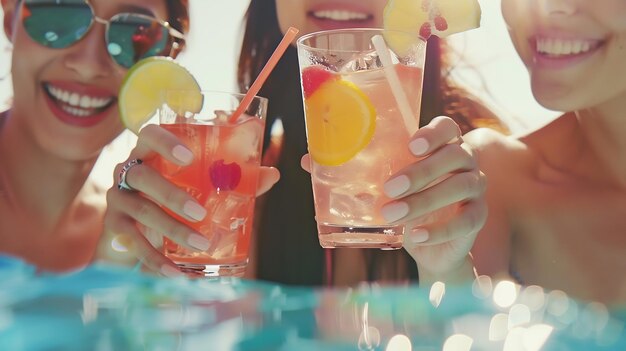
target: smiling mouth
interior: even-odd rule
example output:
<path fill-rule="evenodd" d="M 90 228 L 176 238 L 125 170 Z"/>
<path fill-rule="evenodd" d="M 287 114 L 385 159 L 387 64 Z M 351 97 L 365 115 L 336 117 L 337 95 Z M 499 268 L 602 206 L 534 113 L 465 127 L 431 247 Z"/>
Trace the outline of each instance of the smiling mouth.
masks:
<path fill-rule="evenodd" d="M 373 15 L 365 13 L 343 10 L 323 10 L 319 11 L 310 11 L 308 14 L 309 16 L 319 20 L 338 21 L 342 21 L 351 22 L 360 21 L 365 22 L 373 19 Z"/>
<path fill-rule="evenodd" d="M 557 59 L 562 58 L 566 58 L 584 55 L 597 49 L 603 44 L 603 41 L 598 40 L 580 39 L 565 39 L 545 37 L 537 37 L 535 40 L 536 50 L 539 55 L 549 58 Z"/>
<path fill-rule="evenodd" d="M 99 114 L 111 106 L 116 101 L 116 97 L 103 97 L 91 96 L 87 94 L 81 94 L 63 89 L 55 86 L 49 83 L 44 83 L 43 88 L 53 103 L 66 113 L 74 117 L 85 118 Z"/>

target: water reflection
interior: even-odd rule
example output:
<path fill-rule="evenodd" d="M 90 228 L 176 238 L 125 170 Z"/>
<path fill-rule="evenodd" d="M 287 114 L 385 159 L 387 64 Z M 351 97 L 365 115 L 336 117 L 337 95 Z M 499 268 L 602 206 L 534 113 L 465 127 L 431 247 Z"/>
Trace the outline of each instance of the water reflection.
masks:
<path fill-rule="evenodd" d="M 443 351 L 486 350 L 626 350 L 624 330 L 625 313 L 621 310 L 610 310 L 602 304 L 574 301 L 560 291 L 547 292 L 536 286 L 523 287 L 509 281 L 493 282 L 485 276 L 465 287 L 447 286 L 441 283 L 421 288 L 414 286 L 394 287 L 365 285 L 352 289 L 315 290 L 234 279 L 211 280 L 161 279 L 106 267 L 93 267 L 75 274 L 59 276 L 38 276 L 26 266 L 8 269 L 0 267 L 0 281 L 4 281 L 0 290 L 0 350 L 198 350 L 378 350 L 393 351 L 432 350 Z"/>

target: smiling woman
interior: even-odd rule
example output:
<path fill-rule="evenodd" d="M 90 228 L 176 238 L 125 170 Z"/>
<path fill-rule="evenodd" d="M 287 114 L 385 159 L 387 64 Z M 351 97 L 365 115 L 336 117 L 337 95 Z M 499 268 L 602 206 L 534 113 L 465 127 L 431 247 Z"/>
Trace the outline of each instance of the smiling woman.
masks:
<path fill-rule="evenodd" d="M 235 90 L 236 62 L 233 58 L 238 50 L 239 20 L 244 12 L 248 2 L 244 0 L 221 2 L 198 0 L 192 0 L 192 29 L 187 41 L 188 47 L 180 57 L 182 62 L 189 67 L 204 88 L 223 90 Z M 475 66 L 493 95 L 486 95 L 482 97 L 492 98 L 507 112 L 513 111 L 527 119 L 522 122 L 531 124 L 544 122 L 542 111 L 526 113 L 529 108 L 536 106 L 527 92 L 523 67 L 518 67 L 505 49 L 511 48 L 508 38 L 504 38 L 505 30 L 499 10 L 499 1 L 486 0 L 482 2 L 484 16 L 482 24 L 483 28 L 455 36 L 450 39 L 456 49 L 480 47 L 480 50 L 461 50 Z M 52 199 L 70 189 L 73 193 L 81 192 L 81 197 L 90 193 L 90 187 L 85 185 L 82 189 L 61 184 L 66 175 L 60 170 L 45 172 L 47 166 L 40 168 L 33 165 L 45 165 L 58 159 L 40 156 L 32 158 L 33 162 L 22 168 L 23 160 L 31 152 L 30 147 L 20 147 L 21 153 L 12 153 L 11 159 L 0 153 L 0 163 L 11 161 L 14 168 L 22 170 L 31 176 L 23 177 L 9 174 L 10 185 L 19 180 L 21 189 L 23 181 L 37 184 L 29 195 Z M 303 32 L 321 29 L 333 23 L 355 22 L 361 26 L 368 21 L 380 21 L 376 14 L 381 14 L 384 4 L 381 0 L 363 8 L 367 2 L 348 1 L 335 3 L 353 3 L 357 5 L 343 5 L 339 8 L 331 8 L 325 5 L 306 11 L 297 11 L 300 2 L 295 1 L 279 0 L 286 6 L 292 6 L 294 13 L 299 15 L 303 25 Z M 121 143 L 107 145 L 98 165 L 92 173 L 93 179 L 100 189 L 110 187 L 114 181 L 111 172 L 112 165 L 126 158 L 128 151 L 128 145 L 134 143 L 134 138 L 126 133 L 121 136 Z M 93 43 L 102 39 L 104 26 L 96 25 L 80 43 L 66 49 L 75 57 L 77 48 L 89 45 L 92 52 L 103 52 L 104 58 L 110 54 Z M 49 211 L 56 219 L 62 211 L 47 201 L 39 201 L 34 198 L 19 206 L 30 206 L 39 213 L 28 218 L 33 225 L 42 221 L 38 216 Z M 8 75 L 12 50 L 6 50 L 10 43 L 0 34 L 0 77 Z M 484 81 L 475 79 L 475 70 L 469 70 L 467 75 L 459 74 L 464 72 L 463 67 L 455 67 L 451 74 L 462 79 L 479 92 L 483 88 L 478 84 Z M 12 88 L 10 76 L 0 81 L 0 107 L 3 102 L 9 105 Z M 80 137 L 60 134 L 54 138 L 53 146 L 64 145 Z M 72 89 L 61 87 L 51 90 L 50 96 L 56 100 L 63 101 L 65 95 L 64 90 L 69 94 Z M 170 8 L 185 14 L 182 10 L 184 1 L 162 1 Z M 102 107 L 103 97 L 93 96 L 88 107 L 96 109 Z M 79 178 L 86 177 L 92 167 L 89 162 L 77 168 L 81 171 Z M 83 197 L 90 201 L 94 200 L 93 206 L 84 207 L 91 209 L 101 205 L 101 198 L 97 195 Z M 111 6 L 122 3 L 143 5 L 146 1 L 110 1 Z M 2 0 L 3 8 L 16 9 L 12 6 L 16 1 Z M 43 245 L 35 249 L 54 251 L 52 238 L 50 246 Z M 186 27 L 174 20 L 169 20 L 180 32 Z M 0 220 L 0 237 L 5 230 L 2 226 L 12 221 Z M 160 14 L 162 9 L 145 8 L 149 13 Z M 0 128 L 0 133 L 7 129 L 8 121 L 4 116 L 2 120 L 5 126 Z M 111 16 L 100 13 L 101 8 L 96 8 L 97 15 L 106 19 Z M 94 161 L 98 152 L 91 149 L 90 161 Z M 23 36 L 14 44 L 26 43 L 29 39 Z M 293 94 L 294 101 L 300 100 L 299 91 Z M 526 129 L 525 124 L 513 124 L 521 130 Z M 52 225 L 53 219 L 47 218 L 47 226 Z M 108 132 L 109 140 L 117 132 Z M 7 175 L 3 175 L 3 184 L 7 184 Z M 297 69 L 289 75 L 297 77 Z M 295 165 L 295 171 L 300 172 L 299 165 Z M 162 3 L 158 0 L 149 2 L 155 4 Z M 313 234 L 312 244 L 317 245 Z M 58 76 L 66 76 L 66 70 Z M 283 7 L 281 18 L 286 14 Z M 19 28 L 19 21 L 15 21 L 15 25 Z M 69 96 L 64 103 L 69 104 Z M 301 223 L 313 220 L 308 218 Z M 101 139 L 102 146 L 107 143 Z M 4 212 L 5 208 L 1 207 L 0 212 Z M 172 13 L 170 17 L 179 17 Z M 0 251 L 7 251 L 0 246 Z M 80 108 L 80 97 L 77 109 Z M 214 35 L 218 31 L 222 35 Z M 80 147 L 72 147 L 78 151 Z M 301 176 L 308 176 L 302 172 Z M 76 233 L 78 229 L 70 231 Z M 76 249 L 77 252 L 85 249 Z"/>
<path fill-rule="evenodd" d="M 270 191 L 259 209 L 258 261 L 257 277 L 292 284 L 329 284 L 352 285 L 365 280 L 392 281 L 398 282 L 416 278 L 415 263 L 405 251 L 384 252 L 379 250 L 339 249 L 324 252 L 320 247 L 317 236 L 310 176 L 300 168 L 300 158 L 307 153 L 304 112 L 300 87 L 297 51 L 293 46 L 287 52 L 262 89 L 260 94 L 269 98 L 268 125 L 280 120 L 283 129 L 282 148 L 271 134 L 273 128 L 268 128 L 265 136 L 267 161 L 275 162 L 281 173 L 281 181 Z M 382 27 L 386 0 L 301 1 L 275 0 L 252 0 L 248 12 L 246 27 L 239 64 L 239 88 L 245 90 L 258 74 L 285 30 L 291 25 L 301 29 L 301 35 L 321 30 L 359 26 Z M 438 130 L 434 117 L 444 115 L 452 117 L 446 125 L 456 132 L 471 130 L 481 123 L 505 129 L 488 109 L 473 99 L 471 95 L 454 84 L 449 75 L 450 65 L 445 43 L 434 36 L 428 43 L 421 115 L 422 127 L 434 123 L 423 131 Z M 468 267 L 464 263 L 457 266 Z"/>
<path fill-rule="evenodd" d="M 623 304 L 626 300 L 626 259 L 626 214 L 624 204 L 626 196 L 626 126 L 624 122 L 626 105 L 626 3 L 621 0 L 598 0 L 593 2 L 573 0 L 502 0 L 503 13 L 516 49 L 529 72 L 533 94 L 544 107 L 568 111 L 541 128 L 513 137 L 506 137 L 487 131 L 470 132 L 464 139 L 476 149 L 481 168 L 489 176 L 488 200 L 490 215 L 473 251 L 479 272 L 494 275 L 511 275 L 524 283 L 562 290 L 578 298 Z"/>
<path fill-rule="evenodd" d="M 105 188 L 100 187 L 89 176 L 100 153 L 123 130 L 117 110 L 117 93 L 127 68 L 143 57 L 175 54 L 181 47 L 187 20 L 186 0 L 154 0 L 149 2 L 137 0 L 88 1 L 82 0 L 63 1 L 2 0 L 4 32 L 12 44 L 11 65 L 12 100 L 0 116 L 0 235 L 0 252 L 19 256 L 45 270 L 62 271 L 79 268 L 90 262 L 102 230 L 103 215 L 105 208 Z"/>

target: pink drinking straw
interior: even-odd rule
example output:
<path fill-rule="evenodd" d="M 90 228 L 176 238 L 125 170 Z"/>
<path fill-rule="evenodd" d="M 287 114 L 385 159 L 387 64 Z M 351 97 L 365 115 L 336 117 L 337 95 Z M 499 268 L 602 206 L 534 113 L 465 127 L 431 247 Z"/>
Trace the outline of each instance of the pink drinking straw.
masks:
<path fill-rule="evenodd" d="M 293 27 L 290 27 L 285 34 L 283 38 L 276 48 L 275 50 L 242 100 L 235 112 L 231 115 L 230 122 L 232 123 L 236 121 L 239 117 L 248 107 L 252 100 L 257 94 L 267 78 L 278 62 L 290 44 L 295 38 L 299 30 Z"/>

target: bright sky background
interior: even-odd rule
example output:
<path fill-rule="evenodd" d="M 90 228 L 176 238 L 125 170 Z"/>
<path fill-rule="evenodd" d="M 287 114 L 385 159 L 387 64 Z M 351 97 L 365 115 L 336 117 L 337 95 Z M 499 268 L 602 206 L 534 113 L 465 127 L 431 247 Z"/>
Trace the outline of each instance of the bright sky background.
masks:
<path fill-rule="evenodd" d="M 480 28 L 461 34 L 454 35 L 450 39 L 465 59 L 456 71 L 456 75 L 463 84 L 476 88 L 475 93 L 489 102 L 506 120 L 514 131 L 522 131 L 542 124 L 558 114 L 544 109 L 534 101 L 530 92 L 528 76 L 509 39 L 500 11 L 500 0 L 480 0 L 483 15 Z M 216 90 L 234 90 L 237 59 L 240 45 L 243 16 L 249 0 L 231 0 L 225 1 L 203 0 L 191 0 L 192 27 L 188 39 L 188 47 L 179 59 L 197 77 L 203 89 Z M 111 176 L 108 164 L 120 162 L 126 159 L 126 147 L 115 146 L 109 148 L 111 152 L 103 158 L 102 178 L 105 183 L 110 183 Z M 4 36 L 0 35 L 0 77 L 7 77 L 9 70 L 9 46 Z M 0 82 L 0 102 L 4 102 L 11 92 L 10 82 L 3 78 Z M 126 144 L 133 138 L 123 134 L 119 143 Z"/>

